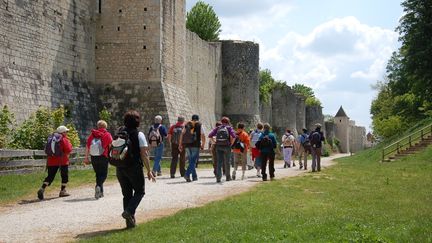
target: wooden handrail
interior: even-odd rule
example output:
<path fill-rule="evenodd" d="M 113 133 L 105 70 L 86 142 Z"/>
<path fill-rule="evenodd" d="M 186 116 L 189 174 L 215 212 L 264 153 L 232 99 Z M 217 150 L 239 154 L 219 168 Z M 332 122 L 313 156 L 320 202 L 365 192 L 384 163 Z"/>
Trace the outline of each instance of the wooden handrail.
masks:
<path fill-rule="evenodd" d="M 420 141 L 424 140 L 425 136 L 429 134 L 432 135 L 432 123 L 410 134 L 383 148 L 382 153 L 382 161 L 384 161 L 386 156 L 387 156 L 395 152 L 400 153 L 400 149 L 407 145 L 412 146 L 412 143 L 418 140 Z M 390 150 L 389 151 L 390 148 L 395 147 L 395 146 L 397 147 Z M 387 152 L 385 151 L 388 150 Z"/>

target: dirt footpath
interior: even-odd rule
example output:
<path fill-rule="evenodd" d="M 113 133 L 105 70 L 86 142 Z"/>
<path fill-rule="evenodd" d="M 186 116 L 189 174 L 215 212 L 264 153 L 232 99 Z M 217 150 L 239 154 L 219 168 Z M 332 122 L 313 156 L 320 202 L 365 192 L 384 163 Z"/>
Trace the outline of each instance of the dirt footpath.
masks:
<path fill-rule="evenodd" d="M 54 195 L 46 194 L 46 200 L 42 201 L 36 200 L 23 200 L 14 205 L 0 207 L 0 242 L 63 242 L 119 230 L 125 227 L 124 220 L 121 216 L 122 210 L 122 197 L 120 188 L 118 183 L 111 183 L 104 186 L 105 197 L 98 200 L 94 199 L 94 187 L 69 190 L 71 197 L 59 198 Z M 165 175 L 157 178 L 157 183 L 146 182 L 146 194 L 138 208 L 136 214 L 137 221 L 141 223 L 153 219 L 173 214 L 181 209 L 200 206 L 219 199 L 246 191 L 260 183 L 272 183 L 270 182 L 262 182 L 261 178 L 257 178 L 255 169 L 247 171 L 245 180 L 238 180 L 227 182 L 217 183 L 211 169 L 199 169 L 198 174 L 199 180 L 191 183 L 186 183 L 184 179 L 179 177 L 172 179 Z M 305 172 L 297 167 L 284 169 L 282 162 L 278 161 L 276 165 L 276 179 L 292 176 L 296 176 Z M 331 159 L 348 155 L 340 154 L 332 157 L 322 159 L 322 168 L 331 165 Z"/>

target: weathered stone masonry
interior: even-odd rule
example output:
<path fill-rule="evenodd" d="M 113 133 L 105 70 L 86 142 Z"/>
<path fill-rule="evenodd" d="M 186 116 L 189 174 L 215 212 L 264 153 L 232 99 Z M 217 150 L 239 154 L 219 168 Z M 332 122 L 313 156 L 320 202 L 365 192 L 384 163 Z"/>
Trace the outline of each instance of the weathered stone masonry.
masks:
<path fill-rule="evenodd" d="M 195 113 L 199 114 L 206 129 L 210 129 L 223 114 L 231 117 L 233 124 L 241 120 L 250 126 L 258 121 L 271 122 L 279 137 L 287 127 L 298 130 L 305 126 L 311 128 L 315 122 L 323 123 L 321 107 L 305 107 L 305 98 L 294 94 L 289 87 L 274 92 L 268 104 L 259 104 L 259 44 L 247 41 L 229 41 L 207 42 L 185 28 L 185 0 L 99 0 L 95 1 L 81 0 L 0 1 L 0 91 L 0 105 L 7 104 L 16 115 L 18 122 L 23 121 L 40 106 L 55 108 L 64 104 L 71 112 L 71 116 L 83 139 L 87 135 L 97 119 L 98 111 L 105 106 L 113 113 L 113 126 L 120 126 L 124 112 L 131 108 L 137 109 L 143 115 L 141 129 L 146 130 L 157 114 L 163 115 L 165 125 L 173 124 L 179 114 L 188 118 Z"/>
<path fill-rule="evenodd" d="M 0 1 L 0 63 L 0 104 L 7 104 L 16 115 L 17 120 L 21 121 L 26 118 L 40 106 L 51 107 L 57 107 L 62 104 L 69 108 L 79 131 L 83 132 L 87 131 L 95 119 L 96 107 L 88 104 L 94 103 L 94 93 L 90 83 L 94 82 L 94 44 L 95 38 L 93 13 L 94 7 L 93 1 L 79 0 L 70 0 L 50 1 L 46 0 L 32 1 L 18 0 L 14 1 Z"/>

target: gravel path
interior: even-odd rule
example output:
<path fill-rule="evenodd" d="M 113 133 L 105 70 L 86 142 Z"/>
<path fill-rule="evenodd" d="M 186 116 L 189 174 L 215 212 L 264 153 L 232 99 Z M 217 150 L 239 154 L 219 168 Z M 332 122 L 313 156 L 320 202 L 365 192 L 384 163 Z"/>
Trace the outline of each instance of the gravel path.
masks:
<path fill-rule="evenodd" d="M 46 195 L 46 200 L 42 201 L 36 200 L 23 200 L 16 204 L 3 206 L 0 207 L 0 242 L 64 242 L 121 229 L 126 226 L 121 216 L 122 210 L 122 200 L 121 191 L 118 183 L 110 183 L 105 186 L 105 197 L 98 200 L 94 199 L 94 187 L 70 189 L 71 196 L 63 198 L 56 197 L 58 192 Z M 179 177 L 172 179 L 167 176 L 157 177 L 157 183 L 146 182 L 146 194 L 138 208 L 136 216 L 138 222 L 144 222 L 156 218 L 173 214 L 181 209 L 200 206 L 212 201 L 243 192 L 260 183 L 264 183 L 260 178 L 256 177 L 256 170 L 246 171 L 246 179 L 227 182 L 216 183 L 211 169 L 198 170 L 199 181 L 186 183 L 184 179 Z M 285 170 L 281 161 L 276 162 L 276 179 L 302 174 L 305 170 L 300 170 L 296 167 Z M 341 154 L 322 159 L 322 168 L 330 165 L 333 158 L 347 156 Z"/>

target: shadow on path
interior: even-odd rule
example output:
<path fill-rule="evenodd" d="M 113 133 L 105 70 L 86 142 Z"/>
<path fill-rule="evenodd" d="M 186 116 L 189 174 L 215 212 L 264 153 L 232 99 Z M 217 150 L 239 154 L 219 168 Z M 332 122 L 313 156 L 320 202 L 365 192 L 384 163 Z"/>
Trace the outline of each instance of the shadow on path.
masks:
<path fill-rule="evenodd" d="M 105 230 L 90 232 L 85 233 L 76 235 L 74 238 L 79 240 L 91 238 L 93 237 L 105 235 L 123 231 L 130 230 L 126 228 L 122 228 L 120 229 L 115 229 Z"/>
<path fill-rule="evenodd" d="M 70 202 L 72 203 L 86 201 L 94 201 L 98 200 L 93 197 L 89 198 L 81 198 L 75 199 L 63 200 L 66 202 Z"/>
<path fill-rule="evenodd" d="M 22 200 L 19 202 L 17 203 L 20 205 L 24 205 L 28 204 L 37 203 L 45 201 L 54 200 L 52 199 L 57 199 L 60 197 L 48 197 L 50 198 L 45 198 L 42 200 L 36 199 L 26 200 Z"/>

